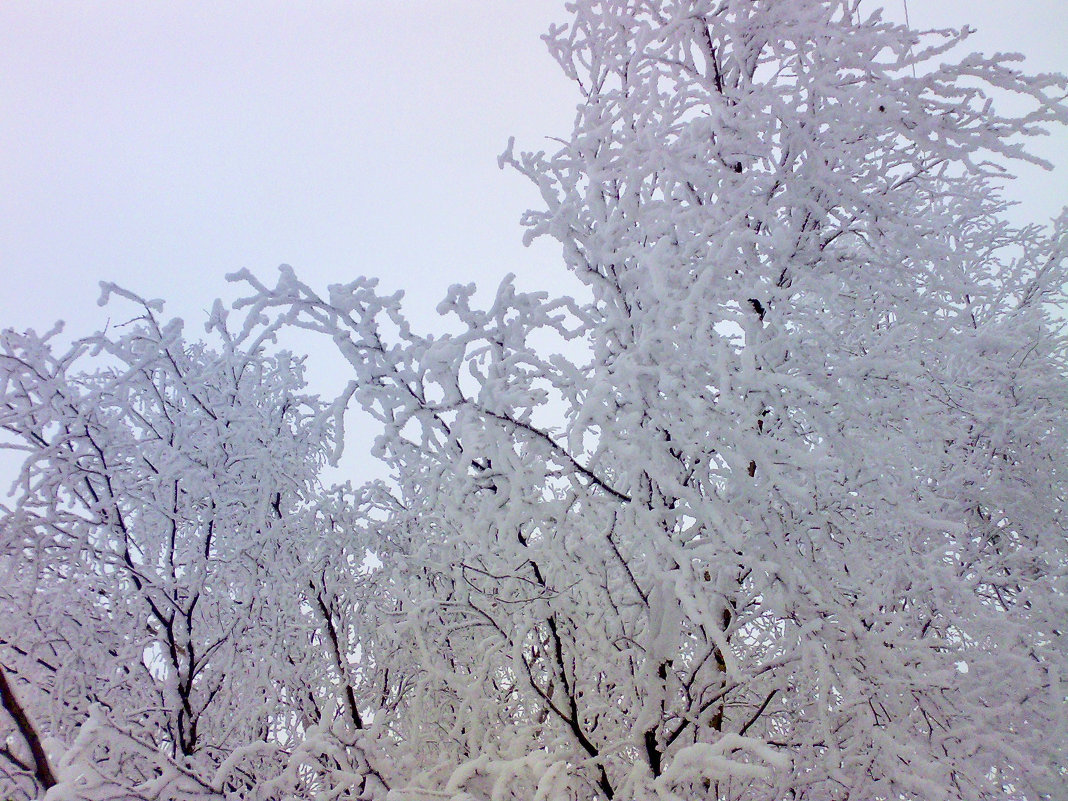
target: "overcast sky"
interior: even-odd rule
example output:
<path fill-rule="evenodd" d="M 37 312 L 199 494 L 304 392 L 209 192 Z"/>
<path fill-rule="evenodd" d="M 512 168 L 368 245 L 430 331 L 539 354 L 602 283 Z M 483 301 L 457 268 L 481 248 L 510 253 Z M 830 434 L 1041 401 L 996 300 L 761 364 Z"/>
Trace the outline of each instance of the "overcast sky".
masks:
<path fill-rule="evenodd" d="M 473 281 L 490 290 L 506 272 L 517 272 L 525 286 L 560 286 L 560 268 L 551 244 L 523 250 L 517 217 L 538 198 L 521 176 L 497 170 L 496 158 L 512 134 L 524 148 L 555 147 L 543 137 L 568 135 L 577 96 L 548 56 L 538 36 L 564 13 L 556 0 L 280 2 L 146 2 L 139 0 L 3 0 L 0 11 L 0 326 L 47 328 L 58 317 L 68 321 L 71 334 L 90 333 L 106 319 L 95 303 L 99 279 L 113 280 L 150 297 L 166 297 L 171 312 L 197 324 L 215 296 L 234 296 L 223 275 L 244 267 L 268 276 L 284 261 L 319 286 L 365 274 L 380 276 L 387 288 L 406 288 L 416 317 L 427 315 L 451 283 Z M 1029 70 L 1068 72 L 1068 17 L 1062 0 L 911 0 L 909 11 L 915 27 L 975 25 L 974 49 L 1024 52 Z M 1038 149 L 1061 167 L 1052 175 L 1029 169 L 1017 191 L 1032 218 L 1049 219 L 1068 199 L 1068 140 L 1062 130 Z M 901 18 L 902 0 L 890 0 L 889 14 Z"/>
<path fill-rule="evenodd" d="M 193 317 L 227 288 L 223 274 L 245 266 L 263 274 L 288 261 L 314 281 L 333 282 L 359 274 L 379 275 L 387 285 L 408 288 L 417 312 L 432 308 L 449 283 L 474 279 L 490 285 L 509 270 L 536 280 L 539 270 L 555 270 L 552 246 L 524 252 L 516 219 L 537 198 L 519 175 L 497 170 L 496 157 L 512 134 L 526 147 L 550 147 L 544 136 L 567 134 L 577 98 L 544 50 L 539 34 L 563 12 L 554 0 L 435 2 L 229 3 L 7 0 L 0 5 L 0 277 L 0 326 L 44 325 L 61 316 L 80 329 L 101 318 L 93 303 L 100 278 L 173 302 L 175 313 Z M 1068 17 L 1060 0 L 913 2 L 909 10 L 914 26 L 972 23 L 980 28 L 976 48 L 1023 51 L 1032 70 L 1068 71 Z M 1068 196 L 1068 142 L 1062 133 L 1041 149 L 1061 164 L 1059 175 L 1030 175 L 1022 193 L 1040 215 L 1050 216 Z"/>

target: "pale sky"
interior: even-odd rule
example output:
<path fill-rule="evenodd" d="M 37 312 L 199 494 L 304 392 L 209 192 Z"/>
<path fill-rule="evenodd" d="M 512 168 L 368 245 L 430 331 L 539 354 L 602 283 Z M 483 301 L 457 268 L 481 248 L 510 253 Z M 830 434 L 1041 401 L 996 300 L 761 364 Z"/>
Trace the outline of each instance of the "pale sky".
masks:
<path fill-rule="evenodd" d="M 450 283 L 474 281 L 490 291 L 507 272 L 516 272 L 525 287 L 560 288 L 562 271 L 551 243 L 524 250 L 517 218 L 539 199 L 521 176 L 497 170 L 496 158 L 513 134 L 522 149 L 556 148 L 545 136 L 568 136 L 577 97 L 538 39 L 551 22 L 565 19 L 561 1 L 395 0 L 332 2 L 145 2 L 141 0 L 3 0 L 0 12 L 0 326 L 48 328 L 58 317 L 68 321 L 70 334 L 88 334 L 104 323 L 107 313 L 95 307 L 98 280 L 112 280 L 149 297 L 165 297 L 170 313 L 186 318 L 194 334 L 215 296 L 234 297 L 223 276 L 244 266 L 269 278 L 282 261 L 319 286 L 365 274 L 380 276 L 386 289 L 406 288 L 414 315 L 425 320 Z M 1068 17 L 1062 0 L 910 0 L 910 20 L 916 27 L 975 25 L 972 49 L 1024 52 L 1028 71 L 1068 71 Z M 1052 175 L 1029 169 L 1015 191 L 1031 218 L 1047 220 L 1068 200 L 1068 137 L 1061 131 L 1036 149 L 1061 167 Z M 901 18 L 901 0 L 890 0 L 888 14 Z"/>
<path fill-rule="evenodd" d="M 430 299 L 467 276 L 504 274 L 516 258 L 530 260 L 519 245 L 518 215 L 536 199 L 520 177 L 499 172 L 495 160 L 511 134 L 540 147 L 542 134 L 566 134 L 575 102 L 538 39 L 556 4 L 413 2 L 257 3 L 25 2 L 6 0 L 0 10 L 0 267 L 6 290 L 0 300 L 0 326 L 44 325 L 58 316 L 82 321 L 101 278 L 174 302 L 175 312 L 192 317 L 227 289 L 223 275 L 244 266 L 263 274 L 288 261 L 314 281 L 331 282 L 366 273 Z"/>

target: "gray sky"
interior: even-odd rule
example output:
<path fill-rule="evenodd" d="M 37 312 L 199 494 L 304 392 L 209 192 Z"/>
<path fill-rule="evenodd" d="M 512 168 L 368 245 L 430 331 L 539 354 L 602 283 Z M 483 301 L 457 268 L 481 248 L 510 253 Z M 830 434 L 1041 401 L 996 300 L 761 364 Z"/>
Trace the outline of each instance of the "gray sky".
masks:
<path fill-rule="evenodd" d="M 417 2 L 283 3 L 8 2 L 0 5 L 0 271 L 7 289 L 0 300 L 0 326 L 43 325 L 60 316 L 81 328 L 102 277 L 173 302 L 175 312 L 192 317 L 227 290 L 223 275 L 244 266 L 265 274 L 286 261 L 316 281 L 338 281 L 361 273 L 380 275 L 388 285 L 411 287 L 425 305 L 465 276 L 504 274 L 515 259 L 531 261 L 519 244 L 518 215 L 536 199 L 519 177 L 498 172 L 495 160 L 511 133 L 534 144 L 541 134 L 567 132 L 574 102 L 537 38 L 553 16 L 554 4 Z"/>
<path fill-rule="evenodd" d="M 568 135 L 577 98 L 538 39 L 551 21 L 565 18 L 557 1 L 394 0 L 334 2 L 145 2 L 141 0 L 4 0 L 0 8 L 0 326 L 47 328 L 58 317 L 68 321 L 70 334 L 86 334 L 102 325 L 108 313 L 95 307 L 98 280 L 113 280 L 146 296 L 167 298 L 169 311 L 198 325 L 215 296 L 233 297 L 223 274 L 245 267 L 268 277 L 282 261 L 319 286 L 365 274 L 380 276 L 386 288 L 406 288 L 414 316 L 424 319 L 451 283 L 474 281 L 490 291 L 506 272 L 517 272 L 525 286 L 560 287 L 561 273 L 552 244 L 522 248 L 518 216 L 539 199 L 523 178 L 495 166 L 510 134 L 525 148 L 555 147 L 543 137 Z M 1028 71 L 1068 71 L 1068 18 L 1061 0 L 912 0 L 908 12 L 917 28 L 971 23 L 980 29 L 972 49 L 1025 52 Z M 1017 190 L 1031 218 L 1048 219 L 1068 200 L 1068 142 L 1063 131 L 1038 149 L 1061 168 L 1052 175 L 1029 169 Z M 890 0 L 889 15 L 901 18 L 902 0 Z"/>
<path fill-rule="evenodd" d="M 99 279 L 115 280 L 146 295 L 165 297 L 189 322 L 217 296 L 229 292 L 222 275 L 244 266 L 265 274 L 286 261 L 314 281 L 333 282 L 359 274 L 380 275 L 387 286 L 407 288 L 416 311 L 430 310 L 450 282 L 474 280 L 488 287 L 511 270 L 538 282 L 541 271 L 557 269 L 552 246 L 523 250 L 517 216 L 538 198 L 520 176 L 497 170 L 496 157 L 512 134 L 523 147 L 552 147 L 544 136 L 568 134 L 576 97 L 544 50 L 539 34 L 564 14 L 556 0 L 505 2 L 397 0 L 303 3 L 6 0 L 0 6 L 0 278 L 0 326 L 44 326 L 62 316 L 78 333 L 103 319 L 94 304 Z M 912 0 L 909 11 L 914 26 L 974 23 L 976 49 L 1024 51 L 1031 70 L 1068 71 L 1068 17 L 1061 1 Z M 1041 150 L 1063 167 L 1053 176 L 1029 170 L 1022 192 L 1038 217 L 1049 217 L 1068 197 L 1068 141 L 1062 133 Z"/>
<path fill-rule="evenodd" d="M 265 274 L 283 261 L 324 284 L 360 274 L 380 275 L 388 286 L 407 288 L 416 311 L 430 310 L 449 283 L 472 280 L 489 285 L 511 270 L 537 281 L 541 270 L 555 270 L 552 246 L 525 252 L 520 243 L 519 213 L 538 199 L 519 175 L 497 171 L 496 157 L 512 134 L 526 147 L 552 147 L 543 137 L 568 134 L 576 96 L 545 52 L 538 35 L 563 14 L 555 1 L 497 2 L 170 2 L 8 0 L 0 5 L 0 278 L 0 326 L 44 326 L 61 316 L 79 331 L 102 319 L 93 303 L 99 279 L 115 280 L 146 295 L 166 297 L 177 313 L 191 318 L 228 290 L 222 275 L 244 266 Z M 1060 0 L 1019 0 L 1015 3 L 914 0 L 909 9 L 914 26 L 974 23 L 976 49 L 1024 51 L 1031 69 L 1068 71 L 1068 17 Z M 1055 176 L 1029 171 L 1022 194 L 1040 217 L 1049 217 L 1068 197 L 1068 142 L 1062 134 L 1041 149 L 1063 167 Z"/>

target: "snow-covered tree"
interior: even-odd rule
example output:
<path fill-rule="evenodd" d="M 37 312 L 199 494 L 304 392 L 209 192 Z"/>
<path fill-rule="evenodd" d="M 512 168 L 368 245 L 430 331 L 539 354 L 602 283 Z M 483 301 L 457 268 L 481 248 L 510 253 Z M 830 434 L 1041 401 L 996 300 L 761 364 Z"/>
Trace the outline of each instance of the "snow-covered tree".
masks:
<path fill-rule="evenodd" d="M 969 31 L 914 32 L 856 0 L 578 0 L 547 45 L 583 95 L 574 130 L 555 154 L 506 152 L 501 159 L 535 182 L 545 206 L 524 216 L 528 236 L 557 238 L 580 300 L 520 291 L 507 279 L 487 310 L 474 308 L 472 287 L 454 287 L 438 310 L 454 319 L 450 333 L 424 337 L 411 330 L 395 297 L 362 279 L 319 294 L 286 269 L 275 287 L 246 274 L 250 326 L 267 315 L 330 336 L 354 368 L 353 397 L 383 425 L 376 447 L 397 481 L 366 522 L 377 534 L 363 663 L 367 753 L 396 798 L 413 799 L 1043 799 L 1062 798 L 1066 783 L 1068 560 L 1065 519 L 1068 382 L 1063 331 L 1049 313 L 1065 286 L 1065 218 L 1050 228 L 1010 226 L 998 188 L 1012 159 L 1029 160 L 1021 139 L 1066 120 L 1063 77 L 1022 75 L 1008 57 L 955 56 Z M 1023 116 L 1003 116 L 989 97 L 1012 94 L 1031 102 Z"/>
<path fill-rule="evenodd" d="M 286 267 L 273 287 L 245 272 L 244 317 L 212 312 L 208 345 L 190 340 L 151 303 L 110 286 L 138 309 L 131 322 L 61 348 L 57 332 L 0 335 L 0 446 L 24 458 L 13 495 L 0 510 L 0 799 L 352 799 L 367 801 L 678 801 L 1060 800 L 1068 783 L 1068 525 L 1068 370 L 1065 331 L 1053 312 L 1065 299 L 1068 214 L 1048 226 L 1012 227 L 999 189 L 1027 137 L 1067 120 L 1064 77 L 1023 75 L 1008 57 L 955 56 L 968 30 L 915 33 L 856 0 L 581 0 L 545 41 L 582 96 L 574 129 L 554 154 L 505 152 L 500 161 L 533 181 L 545 203 L 523 217 L 528 236 L 558 239 L 573 295 L 521 291 L 510 277 L 483 310 L 472 286 L 454 286 L 441 305 L 442 333 L 421 336 L 369 278 L 315 292 Z M 358 490 L 322 487 L 318 470 L 337 448 L 345 407 L 359 403 L 381 426 L 375 449 L 393 478 Z M 329 336 L 353 368 L 353 381 L 331 408 L 306 393 L 301 362 L 274 345 L 288 325 Z M 1029 106 L 1019 117 L 1000 114 L 994 101 L 1011 96 Z"/>
<path fill-rule="evenodd" d="M 32 798 L 49 789 L 49 798 L 179 798 L 245 796 L 268 785 L 283 794 L 317 782 L 299 749 L 314 741 L 343 757 L 351 745 L 351 660 L 356 652 L 350 593 L 359 587 L 367 548 L 354 542 L 358 527 L 346 524 L 358 506 L 347 491 L 321 489 L 317 475 L 332 445 L 331 423 L 318 401 L 305 394 L 302 363 L 286 353 L 266 354 L 264 340 L 231 336 L 222 313 L 215 315 L 216 349 L 184 339 L 180 322 L 160 323 L 156 306 L 121 291 L 140 308 L 135 320 L 59 350 L 55 334 L 4 332 L 0 346 L 0 424 L 7 436 L 3 444 L 25 456 L 14 501 L 0 512 L 0 758 L 0 798 Z"/>

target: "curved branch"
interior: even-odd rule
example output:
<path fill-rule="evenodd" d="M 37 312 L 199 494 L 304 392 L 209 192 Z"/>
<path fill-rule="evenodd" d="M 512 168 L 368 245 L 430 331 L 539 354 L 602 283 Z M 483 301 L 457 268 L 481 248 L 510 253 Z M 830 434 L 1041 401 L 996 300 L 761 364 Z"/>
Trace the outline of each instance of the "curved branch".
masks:
<path fill-rule="evenodd" d="M 57 781 L 42 744 L 40 737 L 28 715 L 19 702 L 8 680 L 5 669 L 0 665 L 0 703 L 14 721 L 17 729 L 29 748 L 33 761 L 33 775 L 46 791 L 56 785 Z"/>

